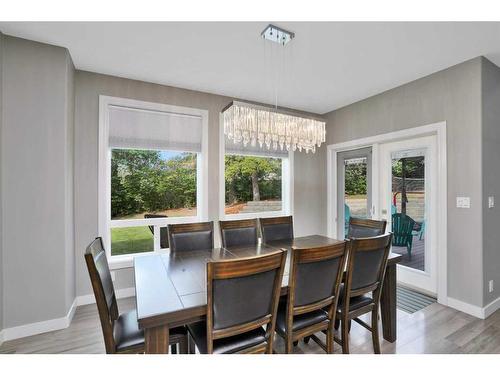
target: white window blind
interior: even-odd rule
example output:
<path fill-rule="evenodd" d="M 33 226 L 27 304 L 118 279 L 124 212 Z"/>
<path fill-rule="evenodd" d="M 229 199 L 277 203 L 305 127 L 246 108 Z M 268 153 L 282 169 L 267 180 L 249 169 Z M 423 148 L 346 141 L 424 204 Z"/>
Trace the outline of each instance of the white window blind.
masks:
<path fill-rule="evenodd" d="M 198 116 L 186 114 L 129 108 L 117 106 L 109 106 L 109 146 L 113 148 L 123 148 L 146 149 L 169 150 L 189 152 L 201 152 L 202 134 L 202 118 Z"/>
<path fill-rule="evenodd" d="M 225 142 L 225 154 L 241 155 L 256 156 L 263 157 L 267 157 L 288 158 L 288 152 L 285 147 L 282 151 L 279 145 L 277 150 L 273 150 L 272 144 L 269 150 L 264 143 L 262 149 L 258 143 L 254 146 L 249 143 L 245 146 L 241 143 L 236 144 L 231 140 L 224 136 Z"/>

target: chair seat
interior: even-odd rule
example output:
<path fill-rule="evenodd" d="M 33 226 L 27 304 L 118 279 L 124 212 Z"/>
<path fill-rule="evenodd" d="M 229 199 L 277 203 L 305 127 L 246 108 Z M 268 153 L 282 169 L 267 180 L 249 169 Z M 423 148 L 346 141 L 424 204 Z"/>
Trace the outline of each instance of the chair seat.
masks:
<path fill-rule="evenodd" d="M 328 319 L 328 314 L 324 310 L 320 309 L 318 310 L 303 314 L 294 316 L 293 321 L 292 329 L 294 332 L 313 325 L 324 321 Z M 282 303 L 279 305 L 276 323 L 276 329 L 280 335 L 285 336 L 286 334 L 286 303 Z"/>
<path fill-rule="evenodd" d="M 360 308 L 370 304 L 374 302 L 372 298 L 366 295 L 360 295 L 362 296 L 351 297 L 349 304 L 349 311 L 352 311 Z M 344 285 L 341 285 L 340 289 L 338 306 L 338 310 L 339 312 L 343 310 L 344 306 Z"/>
<path fill-rule="evenodd" d="M 137 314 L 136 310 L 132 310 L 127 312 L 120 314 L 117 320 L 115 321 L 113 329 L 113 335 L 116 345 L 116 350 L 121 351 L 144 345 L 144 331 L 138 327 Z M 177 342 L 180 338 L 186 334 L 186 329 L 182 327 L 170 329 L 170 342 L 173 344 Z"/>
<path fill-rule="evenodd" d="M 226 354 L 235 353 L 245 349 L 250 348 L 259 344 L 266 342 L 266 334 L 264 329 L 261 326 L 260 328 L 238 335 L 220 339 L 214 340 L 213 345 L 213 354 Z M 201 354 L 207 354 L 207 331 L 206 322 L 198 322 L 193 324 L 188 325 L 188 330 Z"/>

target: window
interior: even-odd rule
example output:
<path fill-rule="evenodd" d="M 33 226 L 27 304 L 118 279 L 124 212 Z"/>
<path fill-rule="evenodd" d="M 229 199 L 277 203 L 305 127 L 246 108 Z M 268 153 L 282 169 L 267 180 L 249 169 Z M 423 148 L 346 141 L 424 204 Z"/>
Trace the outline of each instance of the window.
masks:
<path fill-rule="evenodd" d="M 159 251 L 168 246 L 165 227 L 171 223 L 182 223 L 206 220 L 207 215 L 206 182 L 206 145 L 207 115 L 206 111 L 101 96 L 100 102 L 99 213 L 99 232 L 105 242 L 108 255 L 112 260 L 128 262 L 134 254 Z"/>
<path fill-rule="evenodd" d="M 225 138 L 221 129 L 221 142 L 224 146 L 221 153 L 222 166 L 223 170 L 221 185 L 221 201 L 223 205 L 221 217 L 244 218 L 287 215 L 291 213 L 291 204 L 290 200 L 291 192 L 291 153 L 281 150 L 268 150 L 265 146 L 262 150 L 259 145 L 255 146 L 248 146 L 237 145 Z"/>

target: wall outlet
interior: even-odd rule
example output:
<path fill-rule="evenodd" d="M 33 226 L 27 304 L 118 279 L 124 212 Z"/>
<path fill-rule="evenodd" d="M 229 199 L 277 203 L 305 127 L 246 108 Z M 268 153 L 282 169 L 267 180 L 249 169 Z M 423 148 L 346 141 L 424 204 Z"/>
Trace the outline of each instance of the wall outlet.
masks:
<path fill-rule="evenodd" d="M 114 283 L 116 277 L 115 272 L 112 271 L 111 274 L 111 278 Z"/>
<path fill-rule="evenodd" d="M 495 281 L 491 280 L 489 282 L 489 293 L 492 293 L 494 290 L 494 282 Z"/>
<path fill-rule="evenodd" d="M 456 197 L 456 207 L 459 208 L 470 208 L 470 197 Z"/>
<path fill-rule="evenodd" d="M 488 199 L 488 208 L 493 208 L 494 206 L 494 196 L 489 196 Z"/>

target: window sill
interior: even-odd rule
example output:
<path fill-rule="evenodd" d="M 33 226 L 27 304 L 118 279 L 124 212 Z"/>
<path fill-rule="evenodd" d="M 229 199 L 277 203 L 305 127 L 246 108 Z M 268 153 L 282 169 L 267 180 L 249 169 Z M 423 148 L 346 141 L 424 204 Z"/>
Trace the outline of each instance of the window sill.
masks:
<path fill-rule="evenodd" d="M 112 256 L 108 255 L 108 263 L 110 270 L 114 270 L 125 269 L 134 267 L 134 258 L 151 255 L 157 255 L 166 254 L 168 251 L 168 249 L 162 249 L 159 251 L 155 251 L 143 253 L 139 253 L 126 255 L 118 255 Z"/>

